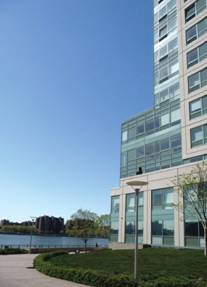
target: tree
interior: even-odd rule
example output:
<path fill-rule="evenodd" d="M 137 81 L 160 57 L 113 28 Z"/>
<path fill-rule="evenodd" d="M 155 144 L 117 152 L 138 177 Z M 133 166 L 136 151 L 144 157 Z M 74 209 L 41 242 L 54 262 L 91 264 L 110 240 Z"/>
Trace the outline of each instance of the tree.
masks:
<path fill-rule="evenodd" d="M 110 229 L 110 216 L 105 214 L 105 215 L 98 216 L 97 214 L 88 210 L 84 210 L 80 209 L 75 213 L 73 214 L 66 224 L 66 233 L 71 236 L 75 236 L 83 238 L 96 237 L 102 237 L 106 238 L 109 237 Z"/>
<path fill-rule="evenodd" d="M 177 181 L 177 185 L 179 194 L 179 198 L 183 198 L 184 204 L 183 203 L 184 208 L 189 207 L 194 211 L 202 225 L 204 232 L 204 253 L 207 257 L 207 163 L 203 161 L 203 162 L 198 164 L 193 168 L 189 174 L 185 174 L 178 176 Z"/>
<path fill-rule="evenodd" d="M 89 210 L 78 209 L 78 211 L 71 216 L 71 219 L 83 219 L 95 221 L 97 220 L 98 216 L 96 213 L 92 212 Z"/>
<path fill-rule="evenodd" d="M 104 227 L 110 227 L 110 215 L 106 214 L 102 215 L 100 215 L 97 220 L 98 225 Z"/>
<path fill-rule="evenodd" d="M 71 219 L 67 221 L 66 228 L 66 233 L 71 236 L 74 236 L 82 238 L 86 238 L 94 236 L 94 223 L 92 220 L 75 218 L 76 219 Z"/>

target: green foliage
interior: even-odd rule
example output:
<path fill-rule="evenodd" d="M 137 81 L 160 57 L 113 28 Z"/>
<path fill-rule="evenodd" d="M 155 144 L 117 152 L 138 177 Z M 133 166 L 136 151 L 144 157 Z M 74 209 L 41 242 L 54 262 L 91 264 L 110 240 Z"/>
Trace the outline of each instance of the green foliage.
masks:
<path fill-rule="evenodd" d="M 141 272 L 139 275 L 139 284 L 132 279 L 133 269 L 133 251 L 129 250 L 115 251 L 107 250 L 95 252 L 89 254 L 71 255 L 62 252 L 46 254 L 37 257 L 34 262 L 36 269 L 50 276 L 93 286 L 102 287 L 150 287 L 206 287 L 207 273 L 206 274 L 207 264 L 206 258 L 202 256 L 202 252 L 195 250 L 156 249 L 144 249 L 139 252 L 140 265 Z"/>
<path fill-rule="evenodd" d="M 102 215 L 100 215 L 97 220 L 98 221 L 96 221 L 99 226 L 105 227 L 109 227 L 110 225 L 110 215 L 106 214 Z"/>
<path fill-rule="evenodd" d="M 78 268 L 71 268 L 59 266 L 54 265 L 50 260 L 62 255 L 62 253 L 54 253 L 52 254 L 46 254 L 38 256 L 34 261 L 34 267 L 39 271 L 47 275 L 58 278 L 76 282 L 78 283 L 87 284 L 91 286 L 108 287 L 137 287 L 137 283 L 133 279 L 128 276 L 124 275 L 118 275 L 110 276 L 105 272 L 98 271 L 94 270 L 90 270 Z"/>
<path fill-rule="evenodd" d="M 181 175 L 177 178 L 175 183 L 178 189 L 179 199 L 176 205 L 180 208 L 181 207 L 188 210 L 188 214 L 191 209 L 192 216 L 195 214 L 201 223 L 203 227 L 204 233 L 204 247 L 205 245 L 204 252 L 205 256 L 207 256 L 207 162 L 203 161 L 202 163 L 198 163 L 191 171 L 190 173 Z M 184 202 L 183 204 L 182 199 Z"/>
<path fill-rule="evenodd" d="M 28 251 L 23 249 L 15 248 L 8 248 L 4 249 L 0 249 L 0 255 L 4 255 L 19 254 L 24 254 L 28 253 Z"/>
<path fill-rule="evenodd" d="M 98 216 L 96 213 L 92 212 L 89 210 L 78 209 L 78 211 L 71 216 L 71 219 L 83 219 L 93 221 L 95 222 L 97 220 Z"/>
<path fill-rule="evenodd" d="M 0 233 L 13 233 L 26 234 L 30 234 L 31 232 L 36 233 L 35 227 L 29 226 L 13 225 L 4 225 L 6 226 L 1 226 L 0 229 Z"/>
<path fill-rule="evenodd" d="M 67 222 L 66 233 L 71 236 L 75 236 L 83 238 L 87 238 L 93 236 L 94 234 L 95 225 L 94 221 L 87 219 L 82 219 L 77 218 L 70 220 Z"/>
<path fill-rule="evenodd" d="M 80 209 L 77 212 L 72 215 L 70 220 L 67 221 L 66 226 L 66 234 L 70 236 L 74 236 L 83 238 L 96 237 L 105 237 L 105 238 L 109 237 L 110 231 L 110 216 L 108 215 L 103 215 L 99 216 L 95 213 L 92 212 L 88 210 L 84 210 Z"/>

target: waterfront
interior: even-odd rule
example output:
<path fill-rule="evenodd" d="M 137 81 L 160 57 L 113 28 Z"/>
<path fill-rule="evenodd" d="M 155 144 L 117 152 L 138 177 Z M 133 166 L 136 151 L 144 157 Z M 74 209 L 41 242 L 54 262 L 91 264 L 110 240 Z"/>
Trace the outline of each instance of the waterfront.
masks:
<path fill-rule="evenodd" d="M 57 247 L 61 248 L 78 247 L 84 247 L 85 245 L 84 239 L 80 238 L 63 236 L 56 236 L 52 235 L 48 236 L 32 235 L 32 247 L 52 248 Z M 4 247 L 4 246 L 25 248 L 29 247 L 30 243 L 30 240 L 31 236 L 29 235 L 24 235 L 4 234 L 0 234 L 0 247 Z M 89 238 L 87 241 L 87 246 L 90 247 L 95 247 L 97 243 L 99 247 L 108 247 L 108 239 L 96 238 Z"/>

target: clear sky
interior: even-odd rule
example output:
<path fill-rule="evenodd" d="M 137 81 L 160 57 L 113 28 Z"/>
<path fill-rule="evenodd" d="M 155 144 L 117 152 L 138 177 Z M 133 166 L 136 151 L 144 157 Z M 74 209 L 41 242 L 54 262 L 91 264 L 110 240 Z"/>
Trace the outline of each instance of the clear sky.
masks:
<path fill-rule="evenodd" d="M 79 208 L 88 209 L 99 214 L 108 213 L 110 209 L 110 198 L 111 188 L 119 185 L 120 139 L 120 126 L 122 122 L 140 111 L 146 110 L 153 105 L 152 60 L 152 0 L 0 0 L 0 219 L 5 218 L 12 220 L 27 220 L 32 216 L 47 215 L 62 216 L 66 219 Z"/>

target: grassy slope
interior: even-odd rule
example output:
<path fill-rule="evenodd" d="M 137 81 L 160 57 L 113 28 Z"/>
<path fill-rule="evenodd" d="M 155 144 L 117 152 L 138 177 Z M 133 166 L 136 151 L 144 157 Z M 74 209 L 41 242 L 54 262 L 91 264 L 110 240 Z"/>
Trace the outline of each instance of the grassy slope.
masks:
<path fill-rule="evenodd" d="M 194 250 L 186 250 L 164 249 L 146 249 L 139 251 L 139 257 L 141 273 L 144 274 L 157 274 L 181 276 L 185 276 L 191 278 L 197 278 L 202 277 L 207 279 L 207 258 L 204 257 L 202 251 Z M 89 254 L 71 255 L 60 255 L 49 260 L 54 264 L 57 265 L 79 268 L 99 270 L 105 271 L 111 274 L 120 274 L 118 273 L 132 274 L 133 270 L 133 251 L 124 250 L 122 251 L 110 251 L 106 250 Z"/>

